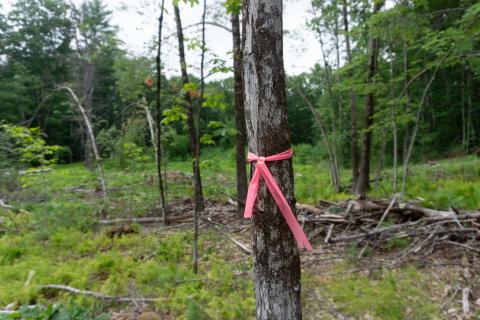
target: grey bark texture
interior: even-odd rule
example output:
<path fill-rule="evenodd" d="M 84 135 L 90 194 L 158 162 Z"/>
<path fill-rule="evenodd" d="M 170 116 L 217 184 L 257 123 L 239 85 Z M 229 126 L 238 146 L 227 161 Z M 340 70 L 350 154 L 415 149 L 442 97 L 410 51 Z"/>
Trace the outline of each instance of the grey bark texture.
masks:
<path fill-rule="evenodd" d="M 287 116 L 285 78 L 283 61 L 282 0 L 246 0 L 243 6 L 244 47 L 243 52 L 243 75 L 245 90 L 245 110 L 247 131 L 250 151 L 260 156 L 269 156 L 287 150 L 291 145 Z M 297 245 L 289 228 L 263 181 L 261 181 L 257 201 L 254 208 L 252 227 L 254 263 L 254 283 L 256 298 L 256 318 L 264 320 L 271 319 L 301 319 L 300 287 L 300 261 Z M 266 163 L 295 213 L 294 184 L 292 160 L 285 160 Z"/>
<path fill-rule="evenodd" d="M 234 66 L 234 79 L 235 101 L 235 125 L 237 133 L 236 134 L 236 171 L 237 193 L 237 211 L 239 215 L 243 214 L 247 192 L 247 183 L 246 162 L 245 155 L 246 137 L 245 116 L 243 90 L 242 67 L 241 37 L 240 32 L 239 13 L 232 13 L 231 19 L 232 27 L 233 48 Z"/>

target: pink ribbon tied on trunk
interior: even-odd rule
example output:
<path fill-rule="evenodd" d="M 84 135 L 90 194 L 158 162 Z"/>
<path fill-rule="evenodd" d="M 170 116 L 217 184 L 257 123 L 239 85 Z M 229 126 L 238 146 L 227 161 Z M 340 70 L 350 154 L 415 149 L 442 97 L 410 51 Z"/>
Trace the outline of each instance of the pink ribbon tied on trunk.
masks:
<path fill-rule="evenodd" d="M 262 176 L 268 188 L 295 238 L 298 244 L 299 248 L 304 248 L 312 252 L 312 247 L 297 220 L 283 194 L 266 164 L 266 162 L 290 159 L 293 155 L 293 150 L 289 149 L 281 153 L 267 157 L 258 156 L 249 152 L 247 158 L 249 162 L 256 162 L 256 168 L 250 183 L 247 195 L 244 218 L 251 218 L 253 213 L 253 209 L 259 186 L 260 176 Z"/>

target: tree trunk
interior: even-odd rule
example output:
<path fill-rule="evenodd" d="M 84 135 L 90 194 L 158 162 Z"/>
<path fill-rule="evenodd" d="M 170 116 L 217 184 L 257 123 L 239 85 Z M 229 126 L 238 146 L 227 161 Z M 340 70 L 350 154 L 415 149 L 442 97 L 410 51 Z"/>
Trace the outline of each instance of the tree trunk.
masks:
<path fill-rule="evenodd" d="M 204 70 L 205 48 L 206 47 L 205 34 L 205 19 L 207 7 L 206 0 L 204 0 L 203 3 L 202 26 L 201 60 L 200 69 L 200 103 L 198 111 L 196 114 L 197 117 L 196 122 L 196 133 L 195 147 L 194 168 L 195 176 L 199 176 L 200 168 L 200 144 L 199 140 L 200 132 L 200 112 L 204 99 L 204 91 L 205 87 Z M 202 203 L 200 203 L 200 199 L 196 195 L 195 199 L 194 218 L 194 228 L 193 251 L 193 273 L 197 274 L 198 270 L 198 256 L 199 258 L 198 249 L 199 225 L 199 215 L 203 208 Z M 195 186 L 197 187 L 197 183 Z"/>
<path fill-rule="evenodd" d="M 194 159 L 198 153 L 197 149 L 198 145 L 197 140 L 198 139 L 194 116 L 195 111 L 193 105 L 192 99 L 188 91 L 185 95 L 185 99 L 187 114 L 187 124 L 189 136 L 189 143 L 192 159 Z M 189 81 L 185 56 L 184 44 L 184 40 L 179 7 L 174 2 L 174 9 L 177 31 L 180 65 L 183 85 L 187 85 Z M 194 203 L 199 206 L 198 210 L 202 211 L 204 207 L 203 200 L 203 194 L 200 170 L 200 167 L 196 168 L 196 161 L 192 161 L 192 165 L 194 176 Z"/>
<path fill-rule="evenodd" d="M 164 12 L 164 0 L 162 0 L 161 7 L 161 11 L 159 19 L 158 34 L 158 43 L 156 61 L 157 82 L 156 87 L 156 151 L 156 164 L 160 197 L 162 210 L 163 222 L 165 226 L 167 223 L 167 216 L 165 194 L 164 189 L 164 185 L 162 175 L 161 164 L 162 160 L 161 135 L 161 55 L 162 33 L 163 22 Z"/>
<path fill-rule="evenodd" d="M 287 116 L 285 78 L 283 60 L 283 41 L 282 0 L 246 0 L 243 9 L 244 42 L 243 55 L 243 76 L 245 88 L 245 104 L 247 131 L 250 151 L 260 156 L 268 156 L 282 152 L 290 148 L 291 144 Z M 256 319 L 301 319 L 300 285 L 300 263 L 298 250 L 292 233 L 263 181 L 261 181 L 253 216 L 254 283 L 256 298 Z M 291 160 L 268 162 L 269 168 L 277 181 L 290 206 L 295 210 L 293 171 Z"/>
<path fill-rule="evenodd" d="M 405 99 L 406 101 L 404 110 L 406 116 L 410 113 L 410 91 L 409 87 L 410 85 L 409 72 L 408 47 L 408 43 L 404 41 L 403 48 L 403 58 L 404 80 L 405 85 L 404 92 Z M 409 124 L 407 123 L 403 131 L 403 145 L 402 149 L 403 153 L 403 162 L 405 163 L 408 148 L 409 134 Z"/>
<path fill-rule="evenodd" d="M 85 112 L 89 122 L 92 123 L 92 110 L 93 88 L 94 67 L 92 62 L 86 61 L 83 66 L 82 92 L 83 104 Z M 93 168 L 92 150 L 90 138 L 89 134 L 85 135 L 84 154 L 84 162 L 86 167 L 90 170 Z"/>
<path fill-rule="evenodd" d="M 370 186 L 370 158 L 372 139 L 372 129 L 375 110 L 375 105 L 374 94 L 370 89 L 366 96 L 365 115 L 364 123 L 365 131 L 363 138 L 363 147 L 361 157 L 361 162 L 356 191 L 359 194 L 360 198 L 365 198 Z M 367 78 L 366 85 L 369 86 L 374 82 L 374 77 L 376 73 L 379 47 L 379 40 L 371 35 L 368 44 L 368 48 L 369 52 Z M 374 4 L 373 14 L 377 13 L 384 3 L 380 1 Z"/>
<path fill-rule="evenodd" d="M 472 115 L 472 96 L 473 92 L 472 85 L 472 79 L 471 72 L 467 72 L 467 88 L 468 92 L 467 105 L 467 139 L 466 150 L 467 154 L 470 150 L 470 147 L 471 141 L 474 141 L 474 137 L 472 135 L 473 130 Z"/>
<path fill-rule="evenodd" d="M 70 95 L 74 101 L 81 115 L 86 128 L 89 139 L 93 152 L 96 162 L 97 169 L 100 182 L 102 187 L 103 197 L 105 201 L 108 200 L 108 193 L 106 183 L 105 176 L 102 164 L 102 160 L 99 153 L 94 133 L 93 128 L 89 119 L 87 113 L 85 109 L 80 102 L 77 96 L 70 87 L 66 86 L 58 87 L 58 90 L 66 90 Z"/>
<path fill-rule="evenodd" d="M 358 148 L 358 141 L 357 118 L 357 113 L 356 98 L 355 93 L 351 90 L 349 100 L 349 104 L 351 119 L 351 155 L 352 177 L 352 188 L 355 188 L 358 178 L 359 171 Z M 349 30 L 349 26 L 347 4 L 347 0 L 343 0 L 342 6 L 345 37 L 347 61 L 350 66 L 352 63 L 352 55 L 351 50 Z M 349 69 L 348 73 L 348 77 L 351 78 L 353 77 L 353 72 Z"/>
<path fill-rule="evenodd" d="M 233 45 L 234 67 L 235 108 L 236 143 L 236 171 L 237 193 L 237 211 L 239 215 L 243 214 L 247 192 L 247 179 L 245 153 L 246 137 L 244 101 L 243 93 L 242 66 L 241 39 L 240 32 L 239 13 L 232 13 L 231 20 L 232 25 Z"/>
<path fill-rule="evenodd" d="M 461 106 L 462 128 L 462 146 L 464 151 L 467 151 L 468 147 L 467 146 L 468 142 L 467 133 L 467 127 L 468 127 L 466 107 L 465 90 L 465 66 L 463 62 L 460 67 L 461 67 L 461 93 L 460 91 L 461 99 Z"/>
<path fill-rule="evenodd" d="M 335 113 L 335 99 L 333 93 L 333 83 L 331 73 L 331 69 L 328 63 L 326 54 L 324 48 L 324 44 L 322 38 L 322 34 L 320 28 L 318 28 L 317 32 L 319 35 L 319 41 L 323 58 L 325 71 L 326 72 L 327 88 L 328 93 L 331 103 L 331 114 L 332 120 L 331 120 L 333 140 L 332 141 L 333 162 L 332 168 L 334 169 L 332 178 L 333 178 L 332 182 L 334 186 L 336 192 L 340 192 L 341 186 L 341 179 L 339 170 L 338 159 L 337 146 L 338 140 L 336 123 L 336 119 L 339 115 Z"/>
<path fill-rule="evenodd" d="M 439 69 L 445 60 L 450 54 L 454 50 L 452 48 L 440 59 L 438 63 L 433 72 L 431 77 L 423 91 L 422 95 L 416 115 L 414 128 L 409 142 L 408 147 L 404 161 L 402 182 L 401 189 L 401 197 L 405 194 L 408 175 L 408 169 L 409 161 L 411 157 L 416 137 L 418 131 L 421 118 L 423 111 L 424 105 L 427 98 L 427 95 L 434 80 Z"/>
<path fill-rule="evenodd" d="M 291 84 L 296 90 L 301 97 L 307 105 L 314 117 L 315 123 L 319 127 L 329 159 L 329 163 L 330 169 L 331 174 L 332 184 L 335 185 L 336 178 L 338 170 L 335 166 L 336 162 L 334 153 L 328 135 L 326 128 L 319 113 L 315 108 L 313 104 L 308 99 L 300 88 L 299 88 L 292 83 Z"/>

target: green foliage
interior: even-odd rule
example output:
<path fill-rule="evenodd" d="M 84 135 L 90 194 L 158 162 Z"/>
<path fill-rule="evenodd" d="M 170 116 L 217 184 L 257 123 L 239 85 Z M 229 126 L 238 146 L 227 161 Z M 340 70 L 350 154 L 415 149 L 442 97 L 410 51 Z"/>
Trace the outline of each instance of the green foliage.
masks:
<path fill-rule="evenodd" d="M 122 145 L 122 153 L 121 157 L 126 165 L 130 167 L 134 168 L 142 164 L 146 163 L 147 160 L 149 160 L 149 157 L 145 155 L 145 153 L 143 147 L 136 145 L 135 143 L 127 142 Z"/>
<path fill-rule="evenodd" d="M 28 166 L 48 166 L 54 164 L 58 161 L 58 154 L 62 148 L 59 146 L 48 146 L 43 138 L 44 136 L 39 128 L 29 128 L 6 124 L 0 124 L 0 132 L 1 136 L 0 140 L 1 144 L 0 148 L 5 152 L 0 158 L 0 164 L 14 166 L 16 161 Z"/>
<path fill-rule="evenodd" d="M 180 106 L 172 106 L 174 107 L 164 110 L 162 114 L 164 118 L 162 120 L 162 124 L 168 125 L 169 124 L 176 121 L 185 121 L 187 118 L 186 110 Z"/>
<path fill-rule="evenodd" d="M 241 10 L 242 6 L 242 2 L 239 0 L 224 0 L 226 1 L 222 4 L 225 6 L 227 15 L 228 14 L 236 13 L 238 14 Z"/>
<path fill-rule="evenodd" d="M 116 89 L 122 100 L 128 103 L 134 102 L 140 97 L 144 95 L 146 90 L 145 87 L 144 82 L 154 71 L 152 68 L 152 63 L 149 58 L 144 57 L 132 58 L 128 57 L 123 54 L 119 54 L 115 57 L 114 68 Z"/>
<path fill-rule="evenodd" d="M 108 320 L 108 314 L 95 315 L 89 308 L 82 307 L 73 301 L 70 301 L 70 303 L 65 305 L 51 304 L 45 307 L 36 307 L 32 308 L 26 307 L 22 307 L 16 312 L 12 314 L 0 316 L 1 320 L 13 319 L 34 320 L 42 319 L 57 320 Z"/>
<path fill-rule="evenodd" d="M 205 99 L 202 105 L 203 108 L 208 107 L 214 109 L 226 110 L 226 105 L 223 101 L 224 99 L 224 94 L 220 92 L 221 93 L 209 94 L 205 94 Z"/>
<path fill-rule="evenodd" d="M 110 127 L 109 129 L 103 129 L 99 131 L 96 137 L 97 146 L 99 150 L 100 156 L 105 159 L 111 157 L 115 151 L 118 142 L 120 134 L 121 134 L 118 129 L 114 127 Z"/>
<path fill-rule="evenodd" d="M 189 155 L 189 140 L 187 136 L 182 134 L 178 134 L 175 130 L 169 130 L 164 133 L 165 144 L 169 146 L 166 149 L 166 153 L 168 157 L 172 159 L 176 159 L 185 160 Z"/>

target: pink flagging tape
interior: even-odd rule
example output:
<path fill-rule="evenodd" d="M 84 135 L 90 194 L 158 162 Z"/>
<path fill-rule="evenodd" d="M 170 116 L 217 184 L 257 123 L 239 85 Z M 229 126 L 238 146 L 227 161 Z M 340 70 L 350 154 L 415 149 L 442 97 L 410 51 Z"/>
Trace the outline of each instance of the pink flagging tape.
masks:
<path fill-rule="evenodd" d="M 289 205 L 270 171 L 265 163 L 272 161 L 277 161 L 289 159 L 293 156 L 293 149 L 289 149 L 281 153 L 267 157 L 261 157 L 249 152 L 248 157 L 248 162 L 256 162 L 256 168 L 250 183 L 247 195 L 244 218 L 251 218 L 253 213 L 253 207 L 256 199 L 259 186 L 260 177 L 263 177 L 268 188 L 288 225 L 290 228 L 298 244 L 299 248 L 304 248 L 312 252 L 312 248 L 305 234 L 300 226 Z"/>

